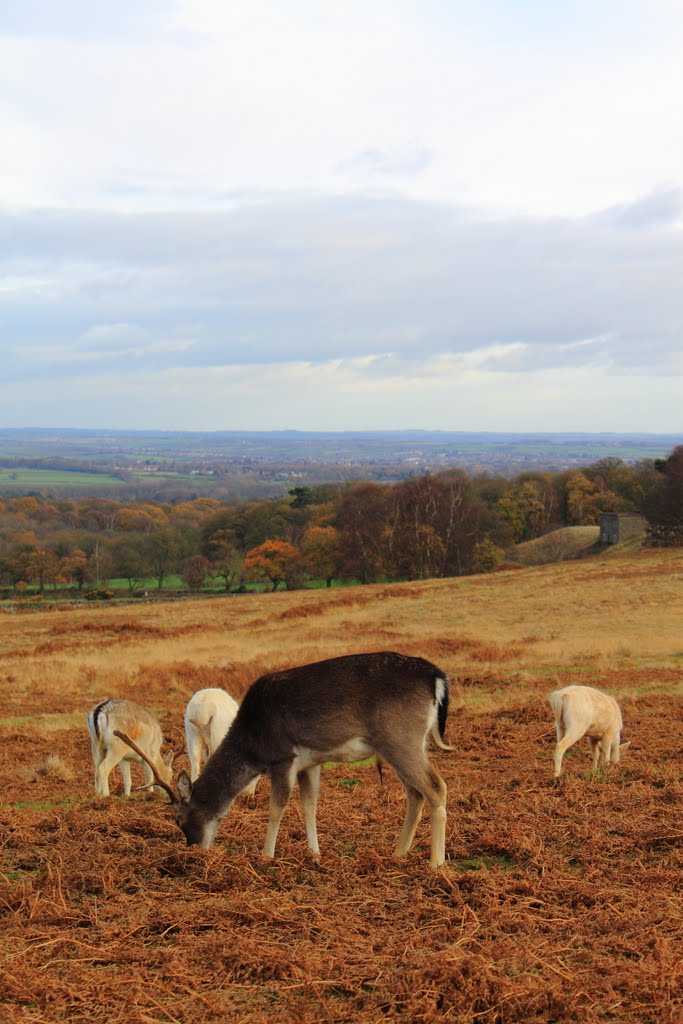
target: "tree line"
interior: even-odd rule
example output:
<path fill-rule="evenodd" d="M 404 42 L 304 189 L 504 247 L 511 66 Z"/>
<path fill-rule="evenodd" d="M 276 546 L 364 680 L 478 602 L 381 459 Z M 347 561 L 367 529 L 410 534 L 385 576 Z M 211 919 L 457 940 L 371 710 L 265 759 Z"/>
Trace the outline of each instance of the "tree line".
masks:
<path fill-rule="evenodd" d="M 366 481 L 294 487 L 284 498 L 227 503 L 208 497 L 173 503 L 145 501 L 122 502 L 107 498 L 53 499 L 37 495 L 0 499 L 0 585 L 7 590 L 66 588 L 100 592 L 111 579 L 124 580 L 132 593 L 152 578 L 160 591 L 171 577 L 180 575 L 188 590 L 201 590 L 210 581 L 227 591 L 239 591 L 252 581 L 290 589 L 311 581 L 355 580 L 361 583 L 463 575 L 497 568 L 514 545 L 542 536 L 562 526 L 595 524 L 603 512 L 645 514 L 652 544 L 683 544 L 683 444 L 662 460 L 645 460 L 630 466 L 618 458 L 606 458 L 584 468 L 555 472 L 526 472 L 514 478 L 472 476 L 455 469 L 388 484 Z"/>

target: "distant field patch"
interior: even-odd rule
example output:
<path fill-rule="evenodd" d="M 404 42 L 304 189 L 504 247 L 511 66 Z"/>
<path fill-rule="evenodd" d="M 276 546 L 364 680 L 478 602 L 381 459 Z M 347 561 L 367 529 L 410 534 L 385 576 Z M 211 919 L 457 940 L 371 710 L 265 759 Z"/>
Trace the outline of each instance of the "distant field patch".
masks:
<path fill-rule="evenodd" d="M 124 487 L 124 481 L 117 477 L 106 473 L 90 473 L 24 468 L 10 468 L 0 467 L 0 491 L 20 490 L 24 491 L 28 488 L 39 490 L 54 488 L 79 488 L 96 491 L 104 486 L 111 487 Z"/>

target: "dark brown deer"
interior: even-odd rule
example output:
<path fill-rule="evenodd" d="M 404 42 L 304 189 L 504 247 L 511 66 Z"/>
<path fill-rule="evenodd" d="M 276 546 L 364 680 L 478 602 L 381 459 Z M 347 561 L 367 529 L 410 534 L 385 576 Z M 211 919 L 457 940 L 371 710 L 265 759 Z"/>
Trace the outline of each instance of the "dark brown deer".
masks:
<path fill-rule="evenodd" d="M 407 856 L 426 800 L 429 806 L 431 827 L 431 866 L 437 868 L 445 862 L 446 785 L 427 757 L 428 741 L 443 751 L 453 749 L 444 742 L 449 699 L 449 680 L 444 672 L 426 660 L 389 652 L 344 656 L 262 676 L 249 689 L 229 730 L 193 785 L 186 771 L 178 779 L 179 796 L 155 774 L 156 779 L 178 806 L 177 819 L 189 845 L 210 846 L 233 800 L 260 774 L 268 774 L 271 781 L 269 817 L 263 855 L 273 857 L 280 821 L 294 785 L 298 780 L 309 849 L 318 855 L 316 812 L 321 766 L 327 760 L 351 762 L 376 754 L 379 760 L 393 766 L 406 789 L 408 805 L 405 820 L 394 852 L 398 858 Z M 118 736 L 141 754 L 135 743 L 121 731 Z"/>
<path fill-rule="evenodd" d="M 355 762 L 375 754 L 395 769 L 406 790 L 408 805 L 404 824 L 395 849 L 396 856 L 404 858 L 410 847 L 426 800 L 429 806 L 431 825 L 431 866 L 437 868 L 445 861 L 446 785 L 426 756 L 429 739 L 440 749 L 450 749 L 444 741 L 450 684 L 445 673 L 427 660 L 388 652 L 339 657 L 263 676 L 250 687 L 228 732 L 194 784 L 184 771 L 178 779 L 180 798 L 177 820 L 189 844 L 209 847 L 234 798 L 260 774 L 268 774 L 271 781 L 269 816 L 263 855 L 273 857 L 281 819 L 295 782 L 298 781 L 309 849 L 318 855 L 316 812 L 321 765 L 328 760 Z"/>

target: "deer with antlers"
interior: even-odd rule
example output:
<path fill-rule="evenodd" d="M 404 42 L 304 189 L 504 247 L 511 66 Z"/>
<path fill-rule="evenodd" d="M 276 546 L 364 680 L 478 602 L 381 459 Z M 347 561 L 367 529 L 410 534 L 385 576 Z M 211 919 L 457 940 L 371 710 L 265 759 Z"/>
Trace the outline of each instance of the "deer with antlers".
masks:
<path fill-rule="evenodd" d="M 128 699 L 112 698 L 101 702 L 90 710 L 87 721 L 95 770 L 95 791 L 98 796 L 106 797 L 110 796 L 109 775 L 117 765 L 123 781 L 125 795 L 129 796 L 131 792 L 131 761 L 143 762 L 144 788 L 156 784 L 165 789 L 172 779 L 172 766 L 174 755 L 172 751 L 162 758 L 161 751 L 163 736 L 159 723 L 154 716 L 143 707 Z M 127 739 L 121 738 L 124 732 Z"/>
<path fill-rule="evenodd" d="M 176 819 L 190 845 L 210 846 L 233 800 L 258 774 L 267 774 L 271 781 L 269 815 L 263 854 L 273 858 L 280 823 L 294 784 L 298 781 L 309 849 L 319 854 L 316 815 L 321 766 L 326 761 L 354 762 L 374 754 L 395 769 L 407 793 L 407 812 L 394 854 L 403 859 L 409 850 L 425 803 L 429 806 L 431 829 L 431 866 L 436 869 L 445 862 L 446 785 L 429 760 L 426 749 L 430 740 L 440 750 L 451 750 L 444 740 L 449 698 L 449 679 L 443 671 L 426 660 L 389 651 L 339 657 L 262 676 L 248 691 L 229 730 L 194 784 L 185 771 L 178 778 L 179 798 L 168 784 L 164 787 L 178 807 Z"/>

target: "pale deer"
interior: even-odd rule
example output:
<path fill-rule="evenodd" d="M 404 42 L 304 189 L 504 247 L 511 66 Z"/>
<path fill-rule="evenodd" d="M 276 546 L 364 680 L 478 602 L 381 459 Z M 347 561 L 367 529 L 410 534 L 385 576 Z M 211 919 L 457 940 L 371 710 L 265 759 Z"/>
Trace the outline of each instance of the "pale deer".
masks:
<path fill-rule="evenodd" d="M 238 711 L 239 704 L 231 695 L 221 688 L 206 688 L 195 692 L 188 702 L 185 713 L 185 730 L 187 751 L 190 764 L 190 776 L 193 783 L 199 776 L 202 764 L 216 749 L 226 734 Z M 245 790 L 246 795 L 253 795 L 259 779 L 254 779 Z"/>
<path fill-rule="evenodd" d="M 171 782 L 173 751 L 162 758 L 161 749 L 163 738 L 159 722 L 145 708 L 127 699 L 113 698 L 101 702 L 90 710 L 87 722 L 95 771 L 95 791 L 98 796 L 106 797 L 110 796 L 109 775 L 117 765 L 123 780 L 125 796 L 129 796 L 131 792 L 131 761 L 142 761 L 145 786 Z M 134 749 L 117 734 L 122 731 L 136 743 L 138 750 Z"/>
<path fill-rule="evenodd" d="M 444 740 L 449 700 L 449 680 L 444 672 L 426 660 L 389 652 L 344 656 L 261 676 L 248 691 L 228 732 L 194 784 L 184 771 L 178 779 L 179 800 L 170 786 L 161 783 L 178 807 L 176 819 L 190 845 L 210 846 L 233 800 L 258 774 L 269 774 L 271 784 L 269 815 L 263 855 L 273 858 L 280 822 L 294 785 L 298 781 L 309 849 L 318 855 L 316 812 L 321 766 L 326 761 L 354 762 L 375 754 L 395 769 L 407 793 L 407 812 L 394 853 L 399 858 L 407 856 L 426 800 L 429 806 L 431 829 L 431 866 L 438 869 L 445 861 L 446 785 L 426 755 L 429 740 L 440 750 L 451 750 Z"/>
<path fill-rule="evenodd" d="M 554 756 L 554 778 L 560 778 L 564 753 L 586 734 L 591 748 L 593 771 L 597 769 L 599 761 L 605 765 L 618 763 L 621 755 L 629 746 L 631 741 L 620 744 L 620 735 L 623 724 L 620 708 L 613 697 L 589 686 L 573 685 L 550 693 L 549 700 L 554 714 L 557 740 Z"/>

